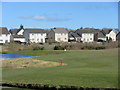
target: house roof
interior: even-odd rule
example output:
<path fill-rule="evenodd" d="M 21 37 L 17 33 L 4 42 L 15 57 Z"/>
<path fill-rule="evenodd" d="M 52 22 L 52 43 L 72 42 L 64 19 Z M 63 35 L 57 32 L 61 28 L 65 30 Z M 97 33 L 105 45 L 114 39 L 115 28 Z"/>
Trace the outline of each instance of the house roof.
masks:
<path fill-rule="evenodd" d="M 68 33 L 68 30 L 64 28 L 53 28 L 52 30 L 56 33 Z"/>
<path fill-rule="evenodd" d="M 1 30 L 0 34 L 9 34 L 9 32 L 7 28 L 5 27 L 0 27 L 0 32 Z"/>
<path fill-rule="evenodd" d="M 98 38 L 105 38 L 105 34 L 101 31 L 99 32 L 98 33 Z"/>
<path fill-rule="evenodd" d="M 84 33 L 90 33 L 97 34 L 99 31 L 99 29 L 78 29 L 74 32 L 76 33 L 80 36 Z"/>
<path fill-rule="evenodd" d="M 120 41 L 120 32 L 116 35 L 118 41 L 119 39 Z"/>
<path fill-rule="evenodd" d="M 74 33 L 74 31 L 70 31 L 68 34 L 69 37 L 81 37 L 76 33 Z"/>
<path fill-rule="evenodd" d="M 13 38 L 26 38 L 22 35 L 13 35 Z"/>
<path fill-rule="evenodd" d="M 10 33 L 15 35 L 22 29 L 10 29 Z"/>
<path fill-rule="evenodd" d="M 43 29 L 31 28 L 26 28 L 28 29 L 24 29 L 26 30 L 30 33 L 45 33 L 47 32 Z"/>
<path fill-rule="evenodd" d="M 111 29 L 102 29 L 102 31 L 104 34 L 108 34 L 113 30 Z"/>

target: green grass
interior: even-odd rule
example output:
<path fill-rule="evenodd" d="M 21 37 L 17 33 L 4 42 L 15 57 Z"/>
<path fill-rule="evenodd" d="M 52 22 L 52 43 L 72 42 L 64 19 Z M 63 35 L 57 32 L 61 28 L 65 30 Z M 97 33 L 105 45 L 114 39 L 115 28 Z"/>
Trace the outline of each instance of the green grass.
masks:
<path fill-rule="evenodd" d="M 31 89 L 26 89 L 22 88 L 10 87 L 2 87 L 2 90 L 33 90 Z"/>
<path fill-rule="evenodd" d="M 64 85 L 72 86 L 85 87 L 104 88 L 113 88 L 117 87 L 118 75 L 117 70 L 118 72 L 118 54 L 117 49 L 110 49 L 106 50 L 72 50 L 64 52 L 65 51 L 31 51 L 29 52 L 25 51 L 13 52 L 9 52 L 7 53 L 28 54 L 43 55 L 45 56 L 37 57 L 32 57 L 35 59 L 48 61 L 52 61 L 59 62 L 60 58 L 62 58 L 64 63 L 68 64 L 65 66 L 61 66 L 45 68 L 39 68 L 41 67 L 35 68 L 29 68 L 13 69 L 3 68 L 3 82 L 22 83 L 45 84 L 43 85 L 47 84 L 55 86 Z"/>

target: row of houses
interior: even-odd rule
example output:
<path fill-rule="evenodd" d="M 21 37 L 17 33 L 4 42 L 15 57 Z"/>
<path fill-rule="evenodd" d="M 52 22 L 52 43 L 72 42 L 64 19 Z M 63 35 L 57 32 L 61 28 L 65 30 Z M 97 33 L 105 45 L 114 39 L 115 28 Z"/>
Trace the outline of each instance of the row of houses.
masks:
<path fill-rule="evenodd" d="M 91 28 L 83 28 L 75 30 L 69 30 L 65 28 L 54 28 L 46 30 L 46 29 L 27 28 L 24 28 L 21 24 L 19 29 L 11 29 L 9 30 L 5 27 L 0 27 L 0 31 L 3 31 L 0 34 L 0 43 L 8 43 L 12 41 L 24 43 L 45 43 L 47 39 L 48 40 L 54 42 L 87 42 L 102 41 L 106 41 L 110 39 L 113 41 L 115 41 L 119 39 L 120 35 L 120 33 L 117 33 L 115 30 L 111 29 L 102 29 L 102 30 Z"/>

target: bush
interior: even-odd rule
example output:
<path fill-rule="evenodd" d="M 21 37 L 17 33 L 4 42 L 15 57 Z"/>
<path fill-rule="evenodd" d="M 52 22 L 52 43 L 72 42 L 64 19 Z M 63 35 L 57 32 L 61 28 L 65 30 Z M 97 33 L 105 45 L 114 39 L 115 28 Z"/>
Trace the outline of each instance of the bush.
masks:
<path fill-rule="evenodd" d="M 32 48 L 34 49 L 32 50 L 43 50 L 44 48 L 45 47 L 36 46 Z"/>
<path fill-rule="evenodd" d="M 99 46 L 95 48 L 96 50 L 105 49 L 107 48 L 104 46 Z"/>
<path fill-rule="evenodd" d="M 83 49 L 94 50 L 92 49 L 96 50 L 105 49 L 107 48 L 104 46 L 84 46 L 80 49 Z"/>
<path fill-rule="evenodd" d="M 40 45 L 44 45 L 44 43 L 39 43 Z"/>
<path fill-rule="evenodd" d="M 56 46 L 55 45 L 54 50 L 64 50 L 65 48 L 61 46 Z"/>

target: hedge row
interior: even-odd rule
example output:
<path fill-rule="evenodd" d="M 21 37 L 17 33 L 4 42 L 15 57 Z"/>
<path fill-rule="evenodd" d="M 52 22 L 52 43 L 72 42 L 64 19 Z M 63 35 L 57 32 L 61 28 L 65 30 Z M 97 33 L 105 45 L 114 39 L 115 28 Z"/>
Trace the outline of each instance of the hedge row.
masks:
<path fill-rule="evenodd" d="M 116 88 L 86 88 L 82 87 L 68 86 L 59 86 L 59 87 L 47 85 L 35 84 L 24 84 L 14 83 L 16 84 L 8 83 L 2 83 L 2 86 L 12 87 L 25 88 L 30 89 L 43 90 L 119 90 Z"/>

